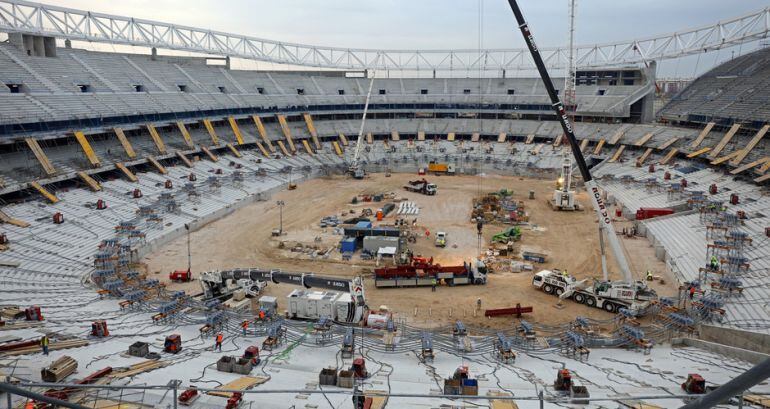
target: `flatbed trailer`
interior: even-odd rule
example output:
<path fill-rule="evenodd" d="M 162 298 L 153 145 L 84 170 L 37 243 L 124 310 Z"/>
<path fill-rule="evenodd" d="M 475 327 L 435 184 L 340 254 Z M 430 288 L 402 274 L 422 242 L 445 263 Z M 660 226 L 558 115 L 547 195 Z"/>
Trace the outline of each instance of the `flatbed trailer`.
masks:
<path fill-rule="evenodd" d="M 431 261 L 414 261 L 407 265 L 375 269 L 375 286 L 380 288 L 395 287 L 408 287 L 431 286 L 442 281 L 449 286 L 459 285 L 486 284 L 486 274 L 485 269 L 474 268 L 472 264 L 467 263 L 457 266 L 442 266 Z"/>

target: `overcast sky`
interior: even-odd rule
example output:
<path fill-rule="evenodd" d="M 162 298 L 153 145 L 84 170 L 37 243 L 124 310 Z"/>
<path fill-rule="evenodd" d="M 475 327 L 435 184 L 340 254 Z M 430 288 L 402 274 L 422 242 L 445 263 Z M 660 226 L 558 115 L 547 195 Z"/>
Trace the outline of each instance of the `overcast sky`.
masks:
<path fill-rule="evenodd" d="M 284 41 L 318 45 L 364 48 L 419 49 L 478 48 L 479 6 L 483 8 L 483 47 L 488 48 L 515 48 L 524 46 L 521 36 L 516 32 L 514 19 L 506 0 L 181 0 L 41 0 L 47 3 L 69 7 L 167 22 Z M 769 0 L 578 0 L 576 40 L 578 44 L 604 43 L 645 37 L 709 24 L 770 6 Z M 520 4 L 540 46 L 566 45 L 568 0 L 519 0 Z"/>

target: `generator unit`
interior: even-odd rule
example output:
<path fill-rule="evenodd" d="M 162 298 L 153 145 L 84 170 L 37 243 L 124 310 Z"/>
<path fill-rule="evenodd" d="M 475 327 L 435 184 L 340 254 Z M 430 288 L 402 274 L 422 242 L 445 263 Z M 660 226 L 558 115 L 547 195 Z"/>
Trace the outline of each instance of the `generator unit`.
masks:
<path fill-rule="evenodd" d="M 30 306 L 32 307 L 28 307 L 25 311 L 25 316 L 26 320 L 31 321 L 43 321 L 43 317 L 41 313 L 41 308 L 38 306 Z"/>
<path fill-rule="evenodd" d="M 64 222 L 64 218 L 62 213 L 60 212 L 55 212 L 52 218 L 53 223 L 56 224 L 61 224 Z"/>
<path fill-rule="evenodd" d="M 97 320 L 92 323 L 91 331 L 91 335 L 97 337 L 104 337 L 109 336 L 109 330 L 108 332 L 107 322 L 104 320 Z"/>
<path fill-rule="evenodd" d="M 182 350 L 181 335 L 177 334 L 173 334 L 166 337 L 164 344 L 164 352 L 176 354 Z"/>
<path fill-rule="evenodd" d="M 297 319 L 311 319 L 316 320 L 322 317 L 330 317 L 333 321 L 350 322 L 356 322 L 354 318 L 356 314 L 356 306 L 349 293 L 342 293 L 330 291 L 315 291 L 295 289 L 287 296 L 288 315 L 292 318 Z"/>

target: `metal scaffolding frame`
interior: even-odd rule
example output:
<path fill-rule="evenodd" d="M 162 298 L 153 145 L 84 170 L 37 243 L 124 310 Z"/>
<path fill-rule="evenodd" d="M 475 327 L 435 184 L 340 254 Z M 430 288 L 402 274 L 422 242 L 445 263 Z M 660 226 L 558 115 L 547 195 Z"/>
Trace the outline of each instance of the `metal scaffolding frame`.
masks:
<path fill-rule="evenodd" d="M 509 49 L 489 49 L 395 50 L 329 47 L 284 42 L 167 23 L 55 6 L 21 0 L 0 0 L 0 31 L 49 36 L 70 40 L 149 47 L 230 57 L 295 66 L 357 70 L 377 68 L 381 70 L 457 70 L 510 71 L 535 69 L 527 48 Z M 610 43 L 575 46 L 575 65 L 582 68 L 637 64 L 645 61 L 671 59 L 717 50 L 766 38 L 770 30 L 770 7 L 744 15 L 728 19 L 706 26 L 640 39 Z M 550 69 L 563 69 L 569 65 L 569 46 L 539 48 L 545 62 Z"/>

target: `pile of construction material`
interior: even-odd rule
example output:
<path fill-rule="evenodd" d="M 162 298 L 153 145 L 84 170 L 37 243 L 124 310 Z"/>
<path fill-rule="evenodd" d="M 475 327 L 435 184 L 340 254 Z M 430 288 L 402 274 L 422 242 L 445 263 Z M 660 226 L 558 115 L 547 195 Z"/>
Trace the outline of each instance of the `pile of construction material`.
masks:
<path fill-rule="evenodd" d="M 473 208 L 471 216 L 471 221 L 476 222 L 480 220 L 489 223 L 494 222 L 510 224 L 523 224 L 529 222 L 529 216 L 525 209 L 524 201 L 517 201 L 513 199 L 513 191 L 504 189 L 497 192 L 493 192 L 483 196 L 473 199 Z"/>
<path fill-rule="evenodd" d="M 399 215 L 419 215 L 420 209 L 415 202 L 407 201 L 399 203 L 397 213 Z"/>

